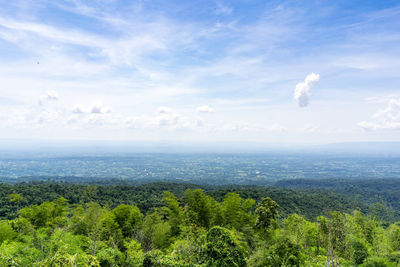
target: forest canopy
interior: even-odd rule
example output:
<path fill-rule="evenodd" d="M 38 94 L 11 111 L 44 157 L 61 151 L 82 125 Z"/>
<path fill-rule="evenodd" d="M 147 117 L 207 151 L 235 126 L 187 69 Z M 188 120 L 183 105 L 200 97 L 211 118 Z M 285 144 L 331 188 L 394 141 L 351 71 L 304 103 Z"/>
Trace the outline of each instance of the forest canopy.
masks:
<path fill-rule="evenodd" d="M 158 202 L 152 202 L 143 209 L 132 203 L 113 203 L 110 198 L 105 202 L 99 196 L 100 187 L 86 186 L 79 201 L 60 196 L 52 200 L 30 205 L 23 205 L 25 197 L 23 192 L 10 192 L 7 196 L 8 205 L 17 209 L 16 214 L 2 214 L 9 219 L 0 220 L 0 266 L 327 266 L 357 266 L 396 266 L 400 261 L 400 226 L 396 223 L 389 224 L 375 213 L 366 213 L 356 209 L 352 211 L 328 211 L 311 219 L 295 212 L 288 213 L 281 207 L 286 204 L 280 197 L 280 205 L 270 194 L 258 195 L 250 190 L 247 194 L 254 194 L 257 198 L 243 197 L 243 193 L 219 191 L 211 194 L 201 188 L 190 188 L 183 190 L 183 194 L 163 190 Z M 45 183 L 40 185 L 61 189 L 55 185 Z M 59 194 L 74 188 L 60 190 Z M 166 186 L 158 183 L 159 187 Z"/>

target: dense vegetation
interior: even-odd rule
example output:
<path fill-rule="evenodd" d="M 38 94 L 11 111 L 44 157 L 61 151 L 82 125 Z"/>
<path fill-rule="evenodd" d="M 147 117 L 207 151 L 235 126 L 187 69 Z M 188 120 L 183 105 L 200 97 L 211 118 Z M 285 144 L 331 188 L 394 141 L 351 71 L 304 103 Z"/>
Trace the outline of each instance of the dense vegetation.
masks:
<path fill-rule="evenodd" d="M 378 202 L 384 205 L 385 209 L 382 211 L 386 214 L 381 214 L 385 219 L 387 221 L 400 221 L 400 179 L 369 179 L 359 180 L 337 179 L 295 179 L 293 180 L 282 180 L 275 183 L 274 186 L 281 188 L 288 188 L 294 190 L 300 190 L 304 192 L 312 192 L 316 190 L 326 190 L 337 193 L 344 196 L 349 196 L 358 203 L 363 203 L 368 206 L 373 205 Z"/>
<path fill-rule="evenodd" d="M 327 191 L 318 191 L 319 196 L 304 192 L 285 189 L 244 187 L 196 189 L 195 185 L 173 184 L 152 184 L 139 186 L 90 186 L 54 183 L 1 185 L 2 216 L 9 218 L 0 221 L 0 266 L 328 266 L 396 266 L 400 261 L 400 226 L 396 223 L 386 224 L 373 212 L 365 215 L 358 209 L 347 212 L 319 210 L 324 215 L 309 219 L 297 213 L 289 213 L 290 208 L 282 209 L 283 205 L 293 204 L 303 197 L 311 196 L 299 205 L 306 205 L 308 200 L 318 201 Z M 36 196 L 39 203 L 27 206 Z M 174 189 L 175 193 L 167 191 L 162 192 L 163 188 Z M 4 204 L 15 209 L 3 209 Z M 52 196 L 56 197 L 51 201 L 44 201 Z M 287 194 L 286 198 L 279 194 Z M 328 201 L 330 195 L 325 194 Z M 379 204 L 374 208 L 381 208 Z"/>
<path fill-rule="evenodd" d="M 280 208 L 279 218 L 283 218 L 293 213 L 297 213 L 302 215 L 309 220 L 313 220 L 320 215 L 326 215 L 328 211 L 335 210 L 343 212 L 350 212 L 356 208 L 361 210 L 364 214 L 370 212 L 374 206 L 375 202 L 366 204 L 353 197 L 351 194 L 346 195 L 325 190 L 314 190 L 288 189 L 272 187 L 238 186 L 206 186 L 178 183 L 153 183 L 138 185 L 132 185 L 118 181 L 110 181 L 105 184 L 89 185 L 59 182 L 43 182 L 21 183 L 12 185 L 8 184 L 0 184 L 0 219 L 12 219 L 16 217 L 18 209 L 31 205 L 53 200 L 62 197 L 68 199 L 70 204 L 80 204 L 93 201 L 103 206 L 107 206 L 114 208 L 121 204 L 135 205 L 144 213 L 154 207 L 160 207 L 163 205 L 162 200 L 164 191 L 168 191 L 174 194 L 179 198 L 183 197 L 186 189 L 193 189 L 200 188 L 216 199 L 217 201 L 221 201 L 227 193 L 233 192 L 237 193 L 243 198 L 251 198 L 258 202 L 262 197 L 269 196 L 279 204 Z M 9 201 L 9 193 L 20 193 L 25 197 L 16 205 Z"/>

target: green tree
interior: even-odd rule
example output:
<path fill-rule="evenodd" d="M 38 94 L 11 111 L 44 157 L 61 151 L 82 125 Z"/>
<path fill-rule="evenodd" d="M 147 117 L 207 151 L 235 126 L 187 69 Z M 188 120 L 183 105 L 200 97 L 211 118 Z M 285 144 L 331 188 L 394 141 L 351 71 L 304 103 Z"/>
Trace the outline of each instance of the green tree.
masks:
<path fill-rule="evenodd" d="M 359 265 L 363 263 L 368 256 L 368 251 L 366 247 L 362 242 L 358 241 L 354 241 L 352 245 L 352 251 L 353 249 L 352 258 L 353 260 L 356 265 Z"/>
<path fill-rule="evenodd" d="M 255 227 L 257 229 L 264 233 L 264 234 L 263 238 L 267 237 L 265 235 L 270 228 L 277 225 L 276 220 L 276 218 L 279 206 L 275 201 L 268 197 L 265 198 L 262 198 L 260 202 L 257 205 L 255 211 L 256 218 Z"/>
<path fill-rule="evenodd" d="M 90 255 L 95 255 L 102 247 L 103 241 L 113 248 L 123 248 L 123 236 L 118 223 L 117 224 L 115 214 L 107 209 L 103 208 L 98 203 L 88 203 L 86 209 L 81 206 L 77 206 L 73 211 L 73 216 L 71 219 L 71 229 L 74 234 L 87 236 L 89 239 L 88 248 Z"/>
<path fill-rule="evenodd" d="M 305 242 L 305 231 L 304 226 L 306 222 L 306 220 L 301 216 L 297 214 L 291 214 L 283 221 L 284 227 L 285 232 L 287 232 L 293 241 L 298 244 L 301 244 Z"/>
<path fill-rule="evenodd" d="M 36 265 L 38 259 L 43 258 L 41 252 L 35 248 L 32 247 L 27 244 L 22 242 L 12 241 L 11 242 L 5 241 L 0 246 L 0 266 L 32 266 Z"/>
<path fill-rule="evenodd" d="M 125 261 L 128 266 L 139 266 L 142 264 L 144 257 L 144 256 L 143 252 L 141 248 L 141 244 L 137 241 L 134 239 L 132 239 L 126 242 L 128 243 L 125 245 L 126 249 L 125 255 Z"/>
<path fill-rule="evenodd" d="M 17 234 L 13 229 L 9 222 L 10 221 L 6 221 L 2 220 L 1 222 L 0 220 L 0 245 L 5 241 L 9 240 L 13 240 L 17 235 Z"/>
<path fill-rule="evenodd" d="M 329 247 L 332 251 L 332 253 L 336 252 L 339 256 L 341 256 L 345 255 L 346 247 L 346 234 L 345 219 L 342 213 L 336 211 L 334 212 L 329 212 L 330 217 L 328 221 L 328 225 Z"/>
<path fill-rule="evenodd" d="M 30 207 L 26 207 L 20 210 L 19 213 L 20 217 L 28 220 L 31 224 L 37 228 L 48 226 L 50 226 L 53 228 L 57 226 L 61 226 L 65 225 L 67 217 L 67 206 L 68 208 L 67 200 L 62 197 L 54 201 L 56 202 L 44 202 L 39 205 L 34 205 Z"/>
<path fill-rule="evenodd" d="M 87 239 L 84 237 L 75 235 L 61 228 L 57 229 L 52 233 L 43 228 L 38 231 L 35 237 L 35 242 L 37 247 L 42 250 L 45 257 L 42 262 L 44 266 L 99 266 L 99 262 L 91 255 L 86 254 L 85 249 L 87 246 Z"/>
<path fill-rule="evenodd" d="M 153 249 L 166 249 L 170 245 L 171 239 L 171 227 L 169 223 L 162 220 L 161 216 L 156 210 L 154 212 L 147 214 L 144 219 L 142 227 L 142 234 L 143 234 L 141 242 L 143 247 L 146 252 Z"/>
<path fill-rule="evenodd" d="M 9 197 L 11 202 L 15 202 L 17 203 L 21 202 L 23 198 L 21 193 L 17 194 L 10 194 Z"/>
<path fill-rule="evenodd" d="M 400 227 L 394 223 L 387 228 L 387 233 L 390 249 L 393 251 L 399 251 L 400 249 Z"/>
<path fill-rule="evenodd" d="M 377 257 L 371 257 L 367 259 L 362 266 L 365 267 L 395 267 L 395 264 L 392 263 L 387 260 L 388 259 Z"/>
<path fill-rule="evenodd" d="M 108 247 L 104 247 L 97 252 L 96 257 L 99 261 L 101 266 L 105 266 L 109 267 L 120 266 L 123 264 L 123 256 L 122 252 L 115 248 Z"/>
<path fill-rule="evenodd" d="M 100 219 L 98 226 L 99 232 L 100 240 L 108 242 L 106 243 L 113 248 L 119 248 L 119 249 L 123 248 L 123 236 L 120 228 L 117 222 L 116 222 L 114 213 L 107 211 Z"/>
<path fill-rule="evenodd" d="M 221 204 L 221 216 L 223 220 L 223 225 L 227 227 L 231 227 L 237 230 L 241 230 L 245 225 L 250 225 L 253 223 L 251 209 L 254 205 L 255 201 L 252 199 L 244 199 L 240 197 L 238 193 L 228 193 L 225 197 Z"/>
<path fill-rule="evenodd" d="M 164 191 L 164 196 L 163 201 L 166 205 L 166 207 L 164 207 L 164 211 L 167 218 L 171 227 L 171 235 L 176 236 L 180 234 L 184 219 L 184 214 L 179 202 L 175 195 L 167 191 Z"/>
<path fill-rule="evenodd" d="M 304 256 L 302 253 L 302 247 L 296 244 L 289 239 L 284 237 L 280 237 L 272 246 L 268 247 L 262 247 L 251 257 L 249 262 L 250 266 L 259 267 L 269 266 L 267 267 L 284 266 L 286 267 L 291 266 L 303 266 L 304 262 Z"/>
<path fill-rule="evenodd" d="M 115 220 L 121 230 L 124 237 L 132 237 L 134 233 L 134 231 L 138 228 L 142 221 L 143 216 L 139 209 L 135 206 L 128 205 L 122 204 L 117 207 L 112 211 L 115 216 Z"/>
<path fill-rule="evenodd" d="M 206 241 L 206 247 L 205 251 L 206 261 L 206 266 L 217 266 L 221 267 L 240 266 L 247 266 L 243 250 L 237 243 L 233 238 L 231 234 L 228 229 L 222 227 L 214 226 L 207 232 Z"/>
<path fill-rule="evenodd" d="M 200 189 L 192 190 L 189 189 L 185 191 L 184 198 L 185 196 L 186 210 L 187 214 L 191 222 L 205 228 L 209 228 L 213 222 L 214 218 L 218 212 L 217 205 L 216 201 L 211 197 L 205 194 L 203 190 Z"/>
<path fill-rule="evenodd" d="M 87 186 L 84 191 L 83 198 L 84 201 L 87 202 L 91 202 L 96 200 L 98 195 L 98 187 L 96 186 Z"/>

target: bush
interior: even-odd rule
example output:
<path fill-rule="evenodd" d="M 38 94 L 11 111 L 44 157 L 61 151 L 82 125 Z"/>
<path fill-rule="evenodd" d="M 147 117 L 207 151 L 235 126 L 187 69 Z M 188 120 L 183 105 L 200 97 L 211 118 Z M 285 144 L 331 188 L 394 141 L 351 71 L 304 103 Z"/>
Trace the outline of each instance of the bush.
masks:
<path fill-rule="evenodd" d="M 278 240 L 274 245 L 267 249 L 263 248 L 255 253 L 250 260 L 250 266 L 272 266 L 304 266 L 304 257 L 302 253 L 301 254 L 302 249 L 300 245 L 295 244 L 288 239 L 284 238 Z"/>
<path fill-rule="evenodd" d="M 211 228 L 207 233 L 206 242 L 206 249 L 205 253 L 206 259 L 206 266 L 214 266 L 225 267 L 236 266 L 241 267 L 247 266 L 243 250 L 242 249 L 233 238 L 231 234 L 228 229 L 221 227 L 215 227 Z"/>
<path fill-rule="evenodd" d="M 359 265 L 363 263 L 364 261 L 368 256 L 368 251 L 365 245 L 362 243 L 358 241 L 355 241 L 352 246 L 353 250 L 353 254 L 352 257 L 355 264 Z"/>
<path fill-rule="evenodd" d="M 371 257 L 367 259 L 362 266 L 367 267 L 393 267 L 396 265 L 392 263 L 391 263 L 385 259 L 384 258 L 376 257 Z"/>
<path fill-rule="evenodd" d="M 3 241 L 10 240 L 11 240 L 15 238 L 17 234 L 12 228 L 8 221 L 0 221 L 0 245 Z"/>

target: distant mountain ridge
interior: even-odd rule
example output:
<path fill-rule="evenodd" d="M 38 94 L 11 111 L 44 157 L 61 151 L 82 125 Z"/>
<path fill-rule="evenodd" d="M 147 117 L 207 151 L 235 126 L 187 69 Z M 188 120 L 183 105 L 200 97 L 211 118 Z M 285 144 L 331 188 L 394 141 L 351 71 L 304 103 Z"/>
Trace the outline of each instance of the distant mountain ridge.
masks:
<path fill-rule="evenodd" d="M 24 140 L 0 139 L 0 154 L 3 152 L 15 153 L 24 152 L 36 153 L 40 152 L 71 153 L 69 154 L 82 153 L 100 154 L 107 153 L 276 153 L 323 153 L 366 154 L 393 154 L 400 155 L 400 142 L 395 141 L 383 142 L 343 142 L 323 144 L 291 143 L 251 142 L 176 142 L 162 141 L 154 142 L 146 141 L 142 142 L 136 141 L 85 140 Z"/>

